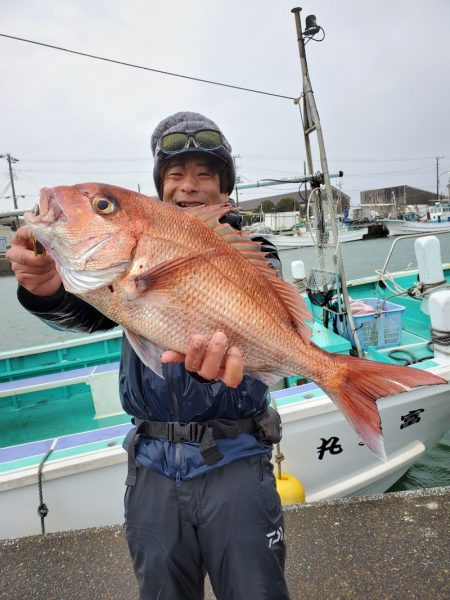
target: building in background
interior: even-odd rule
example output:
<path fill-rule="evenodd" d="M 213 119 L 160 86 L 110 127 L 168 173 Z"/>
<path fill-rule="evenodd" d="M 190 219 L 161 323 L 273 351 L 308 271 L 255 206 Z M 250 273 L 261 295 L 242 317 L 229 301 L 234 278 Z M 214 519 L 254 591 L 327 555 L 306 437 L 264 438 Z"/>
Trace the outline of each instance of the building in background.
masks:
<path fill-rule="evenodd" d="M 239 201 L 239 205 L 242 210 L 254 210 L 266 201 L 271 201 L 275 207 L 275 211 L 281 203 L 284 207 L 279 212 L 293 211 L 300 212 L 301 217 L 305 217 L 306 213 L 306 203 L 309 196 L 309 190 L 307 198 L 305 198 L 305 192 L 302 187 L 301 197 L 297 191 L 286 192 L 269 196 L 263 196 L 250 200 L 244 200 L 240 194 Z M 343 214 L 346 208 L 349 208 L 351 199 L 347 194 L 332 186 L 333 197 L 335 201 L 336 210 L 337 214 Z"/>
<path fill-rule="evenodd" d="M 367 218 L 384 217 L 396 218 L 412 212 L 418 215 L 426 214 L 428 206 L 433 205 L 437 200 L 446 201 L 445 197 L 436 198 L 436 193 L 406 185 L 398 186 L 362 191 L 360 195 L 361 215 Z"/>

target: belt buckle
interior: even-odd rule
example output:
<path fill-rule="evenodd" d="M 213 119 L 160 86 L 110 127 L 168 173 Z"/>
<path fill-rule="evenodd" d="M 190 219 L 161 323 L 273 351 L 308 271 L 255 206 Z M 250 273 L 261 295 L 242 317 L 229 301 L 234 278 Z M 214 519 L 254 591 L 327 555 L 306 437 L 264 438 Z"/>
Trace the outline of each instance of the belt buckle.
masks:
<path fill-rule="evenodd" d="M 186 423 L 178 422 L 167 422 L 167 437 L 168 441 L 173 442 L 189 441 L 193 442 L 197 441 L 199 433 L 199 424 L 195 422 Z"/>

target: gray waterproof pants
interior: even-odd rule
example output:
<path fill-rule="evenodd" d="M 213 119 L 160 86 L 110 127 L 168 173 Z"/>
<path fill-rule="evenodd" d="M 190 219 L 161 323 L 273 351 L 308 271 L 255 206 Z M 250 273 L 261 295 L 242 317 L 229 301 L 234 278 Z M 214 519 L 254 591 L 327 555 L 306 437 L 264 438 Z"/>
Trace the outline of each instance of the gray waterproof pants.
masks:
<path fill-rule="evenodd" d="M 283 516 L 279 497 L 276 491 L 272 466 L 266 454 L 239 460 L 201 476 L 177 485 L 175 481 L 142 467 L 138 468 L 136 486 L 127 488 L 125 500 L 126 534 L 135 573 L 139 584 L 141 600 L 200 600 L 204 598 L 204 578 L 207 571 L 217 600 L 288 600 L 289 596 L 283 574 L 285 557 Z"/>

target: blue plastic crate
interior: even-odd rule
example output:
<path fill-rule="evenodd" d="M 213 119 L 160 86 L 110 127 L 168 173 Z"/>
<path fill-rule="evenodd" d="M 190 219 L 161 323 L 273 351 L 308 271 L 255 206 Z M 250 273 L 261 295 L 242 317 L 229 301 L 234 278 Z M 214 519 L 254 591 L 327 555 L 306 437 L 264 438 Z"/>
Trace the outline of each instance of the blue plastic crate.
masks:
<path fill-rule="evenodd" d="M 353 315 L 353 319 L 357 330 L 362 350 L 366 350 L 370 346 L 381 348 L 392 347 L 401 344 L 403 314 L 405 307 L 386 301 L 376 298 L 364 298 L 360 300 L 373 307 L 376 312 L 372 314 L 358 315 Z M 354 340 L 347 318 L 345 316 L 342 322 L 338 317 L 337 322 L 338 333 L 351 342 L 353 347 L 356 347 Z"/>

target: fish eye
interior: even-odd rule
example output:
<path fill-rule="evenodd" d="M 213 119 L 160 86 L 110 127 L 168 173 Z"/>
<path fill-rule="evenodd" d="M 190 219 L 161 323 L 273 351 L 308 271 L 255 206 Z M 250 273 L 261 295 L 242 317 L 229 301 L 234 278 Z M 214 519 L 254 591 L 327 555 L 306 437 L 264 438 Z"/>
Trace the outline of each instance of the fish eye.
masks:
<path fill-rule="evenodd" d="M 94 210 L 99 214 L 110 214 L 116 209 L 116 204 L 113 199 L 97 196 L 93 198 L 92 205 Z"/>

